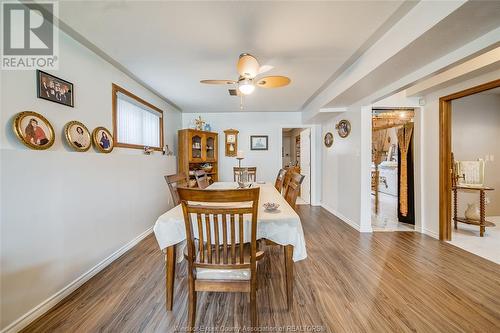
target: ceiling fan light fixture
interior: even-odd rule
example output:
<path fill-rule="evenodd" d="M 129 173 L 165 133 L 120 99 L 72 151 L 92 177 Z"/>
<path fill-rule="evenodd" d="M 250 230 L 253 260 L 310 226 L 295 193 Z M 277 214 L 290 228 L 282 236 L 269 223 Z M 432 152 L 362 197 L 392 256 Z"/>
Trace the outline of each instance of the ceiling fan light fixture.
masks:
<path fill-rule="evenodd" d="M 239 81 L 238 86 L 238 90 L 244 95 L 250 95 L 255 90 L 255 86 L 252 81 L 253 80 L 248 79 L 244 79 L 244 80 Z"/>

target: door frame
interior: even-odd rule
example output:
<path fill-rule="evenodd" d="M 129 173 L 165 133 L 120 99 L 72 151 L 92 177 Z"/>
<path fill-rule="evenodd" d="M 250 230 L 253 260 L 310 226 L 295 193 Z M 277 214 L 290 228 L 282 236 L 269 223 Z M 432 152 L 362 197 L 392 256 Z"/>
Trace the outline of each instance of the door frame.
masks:
<path fill-rule="evenodd" d="M 500 79 L 489 82 L 439 98 L 439 128 L 440 132 L 439 139 L 439 239 L 448 241 L 451 240 L 452 223 L 451 218 L 452 184 L 451 179 L 452 167 L 451 163 L 452 125 L 451 118 L 452 114 L 452 102 L 453 100 L 476 94 L 480 92 L 500 87 Z"/>
<path fill-rule="evenodd" d="M 299 133 L 300 143 L 300 149 L 302 150 L 304 146 L 303 145 L 302 134 L 303 132 L 308 130 L 309 132 L 309 146 L 307 147 L 309 156 L 309 180 L 308 178 L 309 184 L 309 202 L 305 202 L 308 204 L 311 204 L 311 196 L 312 192 L 311 188 L 312 188 L 311 174 L 312 164 L 311 157 L 312 153 L 311 150 L 312 146 L 311 144 L 312 136 L 312 132 L 311 128 L 305 128 Z M 303 160 L 303 156 L 301 151 L 299 165 L 301 168 L 301 174 L 303 169 L 302 170 L 301 164 Z M 301 190 L 300 194 L 301 194 L 305 191 L 303 191 L 303 186 L 301 186 Z"/>

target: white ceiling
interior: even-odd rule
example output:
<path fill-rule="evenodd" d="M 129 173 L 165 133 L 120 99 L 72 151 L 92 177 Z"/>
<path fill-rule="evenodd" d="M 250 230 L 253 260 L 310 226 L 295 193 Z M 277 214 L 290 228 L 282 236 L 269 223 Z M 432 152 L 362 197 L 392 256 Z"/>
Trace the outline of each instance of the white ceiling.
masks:
<path fill-rule="evenodd" d="M 198 83 L 202 79 L 237 79 L 235 64 L 240 53 L 247 52 L 254 54 L 262 64 L 273 65 L 274 69 L 266 74 L 289 76 L 293 81 L 288 87 L 268 90 L 260 89 L 245 99 L 245 111 L 299 111 L 302 106 L 387 20 L 396 12 L 402 1 L 263 2 L 259 1 L 204 2 L 126 1 L 69 1 L 60 3 L 60 18 L 66 24 L 120 64 L 146 84 L 179 107 L 184 112 L 219 112 L 239 110 L 239 98 L 228 95 L 227 86 L 209 86 Z"/>

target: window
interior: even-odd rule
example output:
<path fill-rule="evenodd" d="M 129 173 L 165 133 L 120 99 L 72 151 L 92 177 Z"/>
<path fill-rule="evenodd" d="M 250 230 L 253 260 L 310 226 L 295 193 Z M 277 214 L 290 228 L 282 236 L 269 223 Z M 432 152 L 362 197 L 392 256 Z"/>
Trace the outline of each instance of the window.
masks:
<path fill-rule="evenodd" d="M 113 130 L 115 146 L 119 147 L 143 149 L 146 145 L 156 150 L 161 150 L 163 146 L 163 112 L 156 107 L 113 83 Z"/>

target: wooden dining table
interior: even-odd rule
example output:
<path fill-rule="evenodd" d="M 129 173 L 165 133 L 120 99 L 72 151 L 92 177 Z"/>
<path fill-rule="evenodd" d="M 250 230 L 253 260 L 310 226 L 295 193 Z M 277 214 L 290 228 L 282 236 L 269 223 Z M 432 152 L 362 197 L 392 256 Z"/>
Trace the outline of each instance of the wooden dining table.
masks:
<path fill-rule="evenodd" d="M 251 187 L 260 187 L 259 206 L 257 220 L 257 239 L 264 239 L 276 244 L 284 246 L 285 262 L 286 285 L 289 307 L 293 298 L 293 266 L 295 262 L 305 259 L 307 255 L 304 234 L 299 216 L 272 184 L 266 183 L 260 184 L 252 182 Z M 165 253 L 166 265 L 166 311 L 171 311 L 173 306 L 175 271 L 175 264 L 182 261 L 186 240 L 184 218 L 181 205 L 178 205 L 160 216 L 155 223 L 153 230 L 160 248 Z M 233 182 L 216 182 L 207 187 L 206 191 L 222 189 L 235 189 L 239 186 Z M 279 207 L 277 211 L 270 212 L 265 210 L 263 204 L 269 202 L 277 203 Z M 250 223 L 249 219 L 244 223 Z"/>

